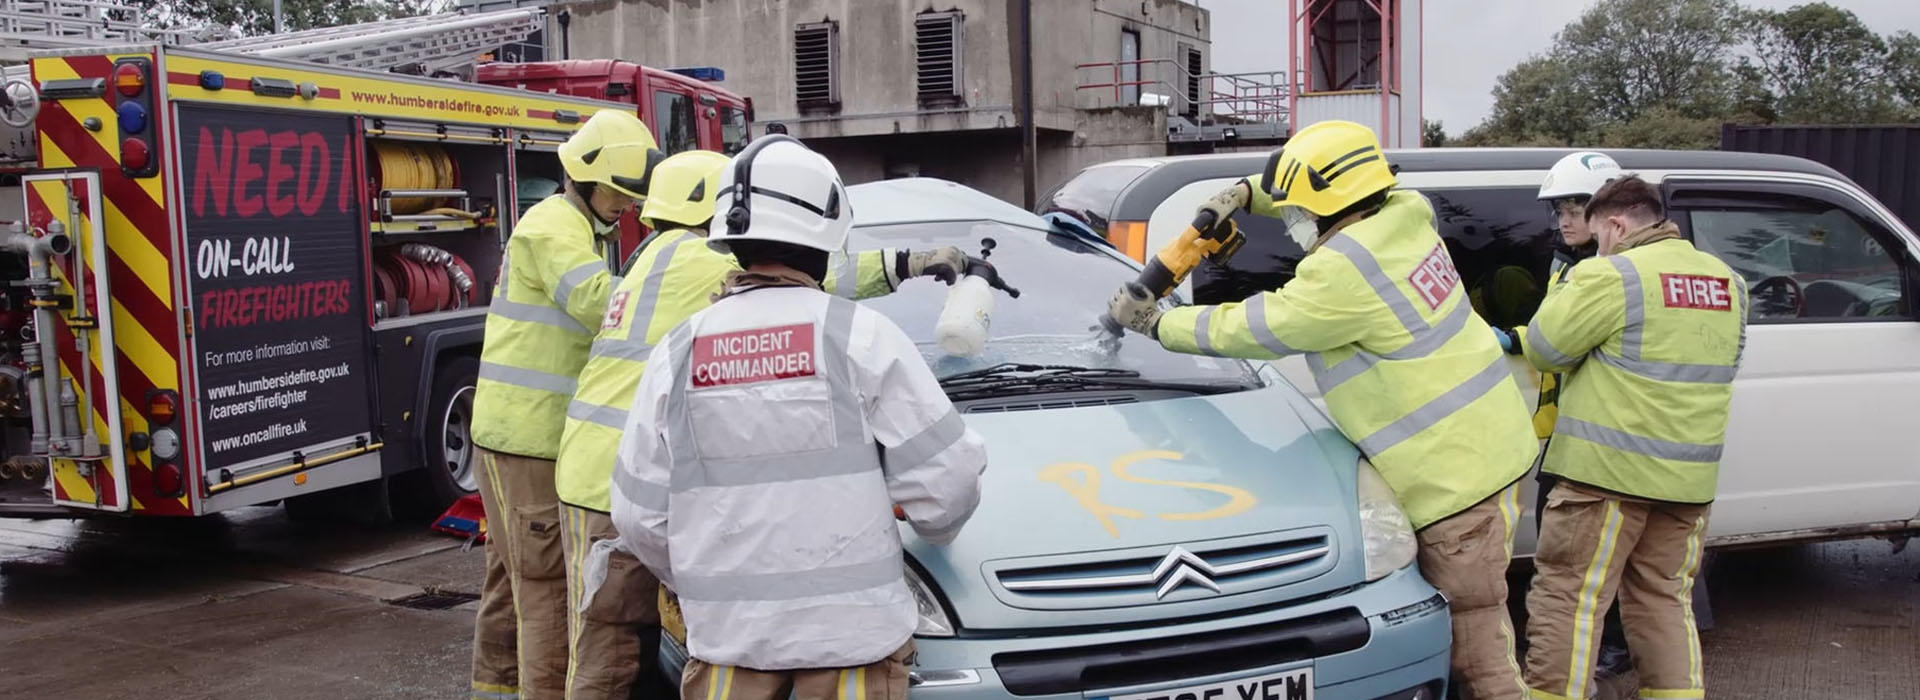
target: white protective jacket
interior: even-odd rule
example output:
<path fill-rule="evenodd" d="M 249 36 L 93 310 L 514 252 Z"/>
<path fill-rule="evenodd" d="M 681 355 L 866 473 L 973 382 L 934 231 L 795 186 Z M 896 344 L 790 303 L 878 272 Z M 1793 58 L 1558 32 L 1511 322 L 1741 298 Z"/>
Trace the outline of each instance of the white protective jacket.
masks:
<path fill-rule="evenodd" d="M 900 505 L 918 536 L 936 544 L 950 541 L 976 508 L 986 458 L 984 441 L 964 424 L 908 336 L 879 313 L 812 288 L 762 287 L 735 292 L 676 328 L 651 354 L 619 447 L 612 502 L 612 518 L 625 546 L 680 596 L 691 656 L 710 663 L 768 670 L 853 667 L 873 663 L 901 647 L 916 629 L 916 606 L 905 582 L 901 537 L 891 506 Z"/>

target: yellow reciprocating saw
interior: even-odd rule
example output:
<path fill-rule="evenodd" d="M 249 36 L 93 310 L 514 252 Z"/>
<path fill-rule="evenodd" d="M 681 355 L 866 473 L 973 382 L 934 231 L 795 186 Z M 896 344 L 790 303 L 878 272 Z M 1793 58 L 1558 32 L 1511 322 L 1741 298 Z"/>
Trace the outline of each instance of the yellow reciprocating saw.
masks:
<path fill-rule="evenodd" d="M 1128 291 L 1137 298 L 1163 299 L 1180 285 L 1204 259 L 1223 264 L 1236 254 L 1245 243 L 1245 238 L 1232 220 L 1219 223 L 1212 211 L 1202 211 L 1180 235 L 1150 258 L 1134 282 L 1128 284 Z M 1122 332 L 1121 325 L 1107 314 L 1100 319 L 1107 330 L 1117 336 Z"/>

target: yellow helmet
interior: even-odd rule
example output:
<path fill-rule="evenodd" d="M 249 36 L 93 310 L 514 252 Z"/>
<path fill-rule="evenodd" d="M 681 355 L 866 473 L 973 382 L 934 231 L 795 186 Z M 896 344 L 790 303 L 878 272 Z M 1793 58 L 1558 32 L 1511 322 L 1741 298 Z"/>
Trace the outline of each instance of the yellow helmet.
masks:
<path fill-rule="evenodd" d="M 729 157 L 712 151 L 692 150 L 673 155 L 660 162 L 653 174 L 645 203 L 639 215 L 644 222 L 665 222 L 687 226 L 700 226 L 713 218 L 720 174 L 731 161 Z M 649 223 L 654 229 L 661 226 Z"/>
<path fill-rule="evenodd" d="M 665 156 L 658 148 L 651 130 L 631 112 L 605 108 L 593 114 L 588 121 L 559 147 L 558 153 L 567 176 L 573 181 L 605 184 L 637 200 L 643 200 L 648 187 L 648 180 L 654 168 Z"/>
<path fill-rule="evenodd" d="M 1377 135 L 1365 125 L 1347 121 L 1322 121 L 1302 129 L 1280 149 L 1274 152 L 1261 172 L 1267 193 L 1275 204 L 1298 206 L 1320 217 L 1333 215 L 1370 196 L 1394 186 L 1396 179 L 1384 157 Z"/>

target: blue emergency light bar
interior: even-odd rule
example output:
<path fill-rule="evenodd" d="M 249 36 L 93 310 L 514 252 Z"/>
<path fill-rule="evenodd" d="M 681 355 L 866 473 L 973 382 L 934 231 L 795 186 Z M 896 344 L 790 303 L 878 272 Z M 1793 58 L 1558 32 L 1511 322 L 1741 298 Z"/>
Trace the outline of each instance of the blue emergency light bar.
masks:
<path fill-rule="evenodd" d="M 706 82 L 723 82 L 725 76 L 724 71 L 717 67 L 692 67 L 690 68 L 674 68 L 666 69 L 670 72 Z"/>

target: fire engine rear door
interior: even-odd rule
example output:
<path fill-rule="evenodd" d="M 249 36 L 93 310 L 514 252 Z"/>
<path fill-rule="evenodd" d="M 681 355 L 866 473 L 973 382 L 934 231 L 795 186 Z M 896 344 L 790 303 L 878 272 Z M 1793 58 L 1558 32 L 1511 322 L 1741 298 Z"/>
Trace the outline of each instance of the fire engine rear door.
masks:
<path fill-rule="evenodd" d="M 71 307 L 53 309 L 53 328 L 35 328 L 36 334 L 51 332 L 56 340 L 57 358 L 43 358 L 44 372 L 57 374 L 46 395 L 54 502 L 60 505 L 117 512 L 127 511 L 130 506 L 120 384 L 111 303 L 109 256 L 98 172 L 67 171 L 22 176 L 27 217 L 37 235 L 47 235 L 57 228 L 64 229 L 72 244 L 67 254 L 53 257 L 53 274 L 61 281 L 57 294 L 71 295 Z"/>

